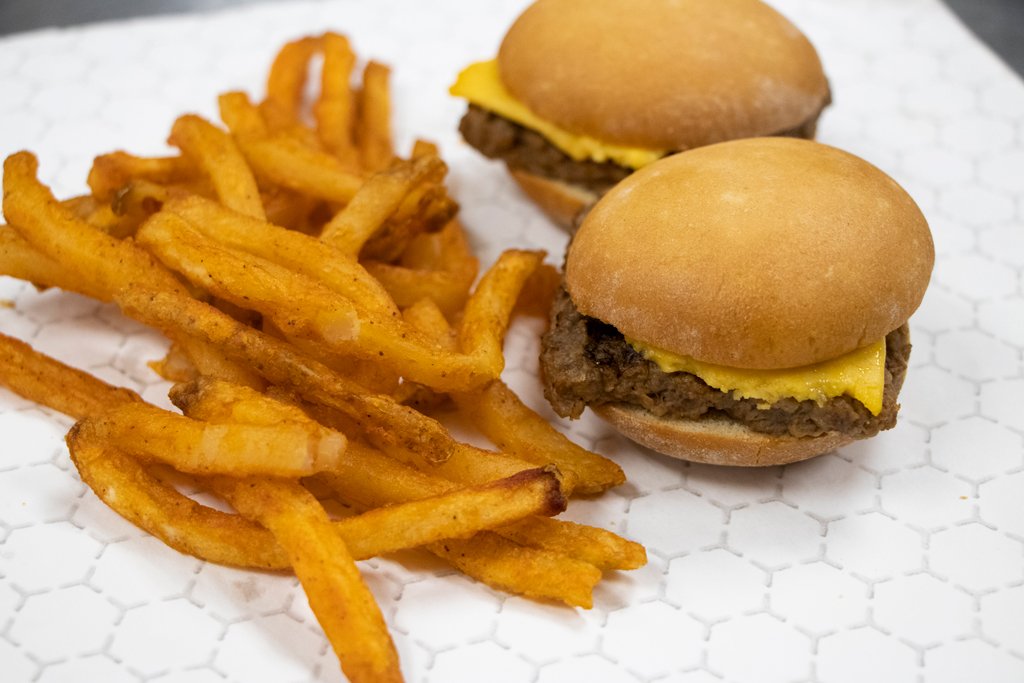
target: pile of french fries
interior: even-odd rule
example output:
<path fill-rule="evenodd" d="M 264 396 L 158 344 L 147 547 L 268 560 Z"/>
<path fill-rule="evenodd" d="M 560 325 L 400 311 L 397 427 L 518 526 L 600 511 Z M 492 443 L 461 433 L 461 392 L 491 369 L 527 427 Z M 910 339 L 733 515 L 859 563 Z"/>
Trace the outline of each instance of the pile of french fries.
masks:
<path fill-rule="evenodd" d="M 125 315 L 160 330 L 171 342 L 167 356 L 151 366 L 173 385 L 169 396 L 181 414 L 146 404 L 138 395 L 47 358 L 20 341 L 0 335 L 0 384 L 78 420 L 66 437 L 71 457 L 83 480 L 112 509 L 177 550 L 217 564 L 295 572 L 350 681 L 400 681 L 398 657 L 380 613 L 354 561 L 408 548 L 424 548 L 482 583 L 517 594 L 587 608 L 603 571 L 638 568 L 647 561 L 643 547 L 604 530 L 554 519 L 572 494 L 595 494 L 625 481 L 617 464 L 573 444 L 529 408 L 501 381 L 504 337 L 513 315 L 545 311 L 558 277 L 539 252 L 508 250 L 477 280 L 478 267 L 444 184 L 446 168 L 431 143 L 418 142 L 406 160 L 392 152 L 387 68 L 371 61 L 353 88 L 356 58 L 344 36 L 329 33 L 291 42 L 280 51 L 270 71 L 265 99 L 254 104 L 245 93 L 229 92 L 219 98 L 221 124 L 188 114 L 175 121 L 168 140 L 178 155 L 146 159 L 119 151 L 97 157 L 88 177 L 89 195 L 59 201 L 38 179 L 37 160 L 23 151 L 4 162 L 0 274 L 116 303 Z M 496 447 L 490 451 L 455 440 L 436 416 L 443 410 L 458 412 Z M 193 478 L 199 489 L 219 497 L 236 512 L 224 513 L 180 492 L 167 467 Z M 313 103 L 303 96 L 318 63 L 321 85 Z M 339 518 L 324 511 L 327 498 L 338 501 L 353 514 Z"/>

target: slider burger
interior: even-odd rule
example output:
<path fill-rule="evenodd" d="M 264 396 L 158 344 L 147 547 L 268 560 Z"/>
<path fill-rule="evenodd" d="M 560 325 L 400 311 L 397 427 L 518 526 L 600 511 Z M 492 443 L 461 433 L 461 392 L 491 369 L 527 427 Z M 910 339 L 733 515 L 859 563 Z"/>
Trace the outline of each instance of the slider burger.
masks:
<path fill-rule="evenodd" d="M 758 0 L 538 0 L 521 15 L 506 34 L 496 59 L 471 65 L 462 72 L 449 92 L 470 102 L 459 129 L 466 141 L 489 158 L 503 160 L 522 189 L 559 224 L 567 227 L 580 209 L 629 174 L 668 154 L 731 139 L 770 135 L 813 138 L 818 117 L 831 97 L 818 55 L 808 39 L 782 15 Z"/>
<path fill-rule="evenodd" d="M 553 305 L 550 328 L 542 339 L 541 369 L 547 398 L 559 415 L 576 419 L 588 406 L 628 437 L 656 451 L 693 461 L 733 465 L 770 465 L 802 460 L 894 426 L 910 349 L 907 320 L 923 298 L 935 257 L 927 221 L 909 195 L 881 170 L 850 154 L 816 142 L 784 138 L 757 138 L 720 143 L 677 154 L 644 167 L 604 195 L 584 217 L 565 257 L 564 287 Z"/>

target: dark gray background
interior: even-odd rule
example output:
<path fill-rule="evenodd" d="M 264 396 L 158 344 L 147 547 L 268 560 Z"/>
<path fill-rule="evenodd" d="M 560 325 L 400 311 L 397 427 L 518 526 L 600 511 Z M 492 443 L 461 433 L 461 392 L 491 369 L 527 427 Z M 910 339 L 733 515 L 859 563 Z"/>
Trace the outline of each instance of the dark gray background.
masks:
<path fill-rule="evenodd" d="M 148 15 L 210 10 L 253 2 L 255 0 L 0 0 L 0 34 L 14 33 L 43 27 L 75 25 L 94 21 Z M 967 25 L 1019 74 L 1024 74 L 1024 0 L 945 0 Z"/>

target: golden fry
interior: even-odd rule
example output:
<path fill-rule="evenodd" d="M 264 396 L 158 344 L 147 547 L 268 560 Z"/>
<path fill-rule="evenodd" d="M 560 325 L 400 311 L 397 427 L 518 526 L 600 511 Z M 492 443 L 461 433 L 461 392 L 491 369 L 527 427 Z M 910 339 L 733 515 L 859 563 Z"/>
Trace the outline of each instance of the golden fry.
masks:
<path fill-rule="evenodd" d="M 82 289 L 102 300 L 109 301 L 122 288 L 139 286 L 156 288 L 174 292 L 185 291 L 177 279 L 151 256 L 128 241 L 118 240 L 87 224 L 57 202 L 48 188 L 36 179 L 38 165 L 34 155 L 22 151 L 7 158 L 4 164 L 4 186 L 3 209 L 8 221 L 30 245 L 50 258 L 67 272 L 69 278 L 80 279 L 87 283 Z"/>
<path fill-rule="evenodd" d="M 134 181 L 143 180 L 163 185 L 180 183 L 191 179 L 199 172 L 190 160 L 184 157 L 138 157 L 121 151 L 101 155 L 95 158 L 87 182 L 97 202 L 110 203 L 122 188 Z"/>
<path fill-rule="evenodd" d="M 479 430 L 501 450 L 535 464 L 554 463 L 562 472 L 575 474 L 575 491 L 586 494 L 597 493 L 625 482 L 625 475 L 615 462 L 577 446 L 559 432 L 545 419 L 526 406 L 502 381 L 498 380 L 481 390 L 452 396 L 461 411 Z"/>
<path fill-rule="evenodd" d="M 351 339 L 359 335 L 359 319 L 350 301 L 338 296 L 312 280 L 264 259 L 223 247 L 204 237 L 181 218 L 173 214 L 162 212 L 153 216 L 138 232 L 137 239 L 170 268 L 180 273 L 193 283 L 237 306 L 260 312 L 290 336 L 334 342 Z"/>
<path fill-rule="evenodd" d="M 308 400 L 337 410 L 348 416 L 374 444 L 382 447 L 422 451 L 439 460 L 447 459 L 455 445 L 444 428 L 436 421 L 396 402 L 388 397 L 368 393 L 362 388 L 279 340 L 270 337 L 244 325 L 208 305 L 185 296 L 163 292 L 134 289 L 121 291 L 116 301 L 128 316 L 164 331 L 172 336 L 185 335 L 199 338 L 216 345 L 229 359 L 248 365 L 270 382 L 292 389 Z"/>
<path fill-rule="evenodd" d="M 244 158 L 230 135 L 200 117 L 193 115 L 185 115 L 176 120 L 172 128 L 169 142 L 182 150 L 212 181 L 217 196 L 225 206 L 240 213 L 258 218 L 265 217 L 256 181 Z"/>
<path fill-rule="evenodd" d="M 284 477 L 302 477 L 334 467 L 345 451 L 347 441 L 343 434 L 309 423 L 284 422 L 274 425 L 246 425 L 235 423 L 207 423 L 185 417 L 144 404 L 138 403 L 114 408 L 104 414 L 89 418 L 81 427 L 82 431 L 123 451 L 150 461 L 166 462 L 179 471 L 196 474 L 230 474 L 238 476 L 261 475 Z"/>
<path fill-rule="evenodd" d="M 268 75 L 266 101 L 271 104 L 284 120 L 290 123 L 298 122 L 310 61 L 319 48 L 321 40 L 316 37 L 304 37 L 288 43 L 281 48 L 274 60 Z"/>
<path fill-rule="evenodd" d="M 355 62 L 355 56 L 346 37 L 329 31 L 322 38 L 323 59 L 320 96 L 314 107 L 318 135 L 327 150 L 339 157 L 349 167 L 357 167 L 358 161 L 354 140 L 355 104 L 351 84 L 351 77 Z"/>
<path fill-rule="evenodd" d="M 26 343 L 0 333 L 0 383 L 24 398 L 47 406 L 76 418 L 96 416 L 115 407 L 141 402 L 141 398 L 134 392 L 128 389 L 114 387 L 84 372 L 67 366 L 34 350 Z"/>
<path fill-rule="evenodd" d="M 389 88 L 390 69 L 386 66 L 371 60 L 364 69 L 362 89 L 359 94 L 359 114 L 356 125 L 356 138 L 363 168 L 373 171 L 386 167 L 391 161 L 394 155 L 390 129 L 391 107 Z"/>
<path fill-rule="evenodd" d="M 243 515 L 258 522 L 270 530 L 288 555 L 289 561 L 306 592 L 311 607 L 340 660 L 343 671 L 350 681 L 373 683 L 402 680 L 397 654 L 380 611 L 362 578 L 345 544 L 332 526 L 327 514 L 317 500 L 297 483 L 279 480 L 217 478 L 213 483 L 214 490 L 224 496 Z"/>

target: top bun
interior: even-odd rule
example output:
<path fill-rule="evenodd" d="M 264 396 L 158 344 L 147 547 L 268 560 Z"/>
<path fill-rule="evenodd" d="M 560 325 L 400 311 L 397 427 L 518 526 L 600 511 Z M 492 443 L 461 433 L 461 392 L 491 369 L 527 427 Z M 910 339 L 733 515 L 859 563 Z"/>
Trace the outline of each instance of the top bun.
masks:
<path fill-rule="evenodd" d="M 755 138 L 712 145 L 664 158 L 629 176 L 594 205 L 577 232 L 566 257 L 566 286 L 579 311 L 615 326 L 627 337 L 708 363 L 754 369 L 791 368 L 830 359 L 878 340 L 904 323 L 921 302 L 934 262 L 934 249 L 928 225 L 917 205 L 897 183 L 874 166 L 850 154 L 819 143 L 786 138 Z"/>
<path fill-rule="evenodd" d="M 772 135 L 793 129 L 816 116 L 829 100 L 829 89 L 818 55 L 808 39 L 784 17 L 758 0 L 538 0 L 519 17 L 505 37 L 498 56 L 501 77 L 508 90 L 537 115 L 573 133 L 586 134 L 605 142 L 661 150 L 682 150 L 735 138 Z"/>

